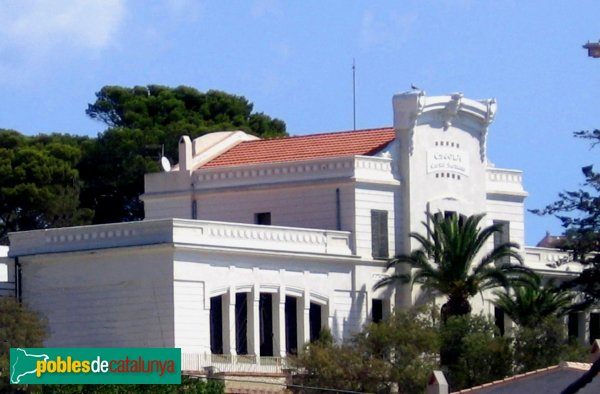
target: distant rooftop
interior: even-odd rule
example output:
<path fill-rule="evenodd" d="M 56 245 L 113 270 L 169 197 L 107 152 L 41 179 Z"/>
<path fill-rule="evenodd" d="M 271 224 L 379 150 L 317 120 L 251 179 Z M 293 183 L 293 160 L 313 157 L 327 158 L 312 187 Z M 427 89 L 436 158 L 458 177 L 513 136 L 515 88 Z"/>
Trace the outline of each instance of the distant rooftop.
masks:
<path fill-rule="evenodd" d="M 394 128 L 379 128 L 353 131 L 337 132 L 271 139 L 248 141 L 243 142 L 205 164 L 203 168 L 246 165 L 252 164 L 282 162 L 322 158 L 361 155 L 373 155 L 382 149 L 395 138 Z"/>
<path fill-rule="evenodd" d="M 560 248 L 561 244 L 564 242 L 565 238 L 564 236 L 560 236 L 552 235 L 548 232 L 546 232 L 545 236 L 538 242 L 536 246 L 538 247 L 551 248 Z"/>

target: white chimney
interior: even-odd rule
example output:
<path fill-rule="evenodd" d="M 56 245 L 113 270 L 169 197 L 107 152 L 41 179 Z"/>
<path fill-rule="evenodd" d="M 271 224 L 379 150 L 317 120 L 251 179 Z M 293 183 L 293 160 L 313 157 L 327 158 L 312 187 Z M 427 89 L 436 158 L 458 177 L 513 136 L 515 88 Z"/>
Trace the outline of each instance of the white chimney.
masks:
<path fill-rule="evenodd" d="M 449 394 L 449 387 L 446 379 L 442 371 L 434 370 L 431 374 L 429 380 L 426 393 L 429 394 Z"/>
<path fill-rule="evenodd" d="M 186 135 L 181 137 L 179 141 L 179 171 L 191 171 L 192 163 L 192 143 L 190 138 Z"/>

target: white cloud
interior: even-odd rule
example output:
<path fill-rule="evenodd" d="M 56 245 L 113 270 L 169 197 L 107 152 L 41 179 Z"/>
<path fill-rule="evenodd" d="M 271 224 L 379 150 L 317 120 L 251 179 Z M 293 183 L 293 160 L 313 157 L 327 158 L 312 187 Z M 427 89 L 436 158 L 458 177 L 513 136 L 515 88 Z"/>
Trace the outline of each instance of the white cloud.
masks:
<path fill-rule="evenodd" d="M 367 11 L 363 15 L 359 37 L 359 44 L 364 48 L 370 48 L 382 46 L 395 46 L 399 45 L 407 39 L 418 17 L 417 12 L 402 14 L 392 13 L 384 17 L 376 16 L 373 12 Z"/>
<path fill-rule="evenodd" d="M 0 8 L 0 84 L 18 85 L 35 83 L 36 76 L 48 75 L 47 68 L 49 64 L 58 64 L 82 56 L 96 56 L 102 51 L 118 43 L 118 35 L 125 16 L 125 0 L 20 0 L 4 2 Z"/>
<path fill-rule="evenodd" d="M 110 45 L 115 37 L 125 13 L 125 6 L 122 0 L 100 0 L 96 1 L 74 0 L 63 0 L 59 1 L 47 0 L 23 0 L 4 3 L 0 11 L 0 49 L 5 48 L 17 49 L 22 52 L 27 52 L 31 55 L 41 54 L 58 46 L 63 46 L 95 50 L 102 49 Z"/>

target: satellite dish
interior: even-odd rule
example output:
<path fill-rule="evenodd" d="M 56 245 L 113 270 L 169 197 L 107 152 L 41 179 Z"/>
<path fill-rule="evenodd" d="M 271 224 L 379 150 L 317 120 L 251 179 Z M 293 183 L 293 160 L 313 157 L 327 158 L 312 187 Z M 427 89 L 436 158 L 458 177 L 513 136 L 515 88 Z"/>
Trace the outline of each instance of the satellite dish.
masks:
<path fill-rule="evenodd" d="M 164 156 L 162 156 L 160 160 L 162 168 L 164 172 L 169 172 L 171 169 L 171 165 L 168 159 Z"/>

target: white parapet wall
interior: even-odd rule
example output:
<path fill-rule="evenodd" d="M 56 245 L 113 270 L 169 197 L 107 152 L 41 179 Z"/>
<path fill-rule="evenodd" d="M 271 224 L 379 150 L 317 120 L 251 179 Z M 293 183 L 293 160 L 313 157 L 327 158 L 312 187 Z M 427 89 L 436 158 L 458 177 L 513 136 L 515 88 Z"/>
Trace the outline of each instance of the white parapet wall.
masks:
<path fill-rule="evenodd" d="M 266 226 L 219 222 L 177 219 L 160 219 L 135 222 L 18 232 L 10 234 L 11 246 L 9 256 L 16 256 L 125 247 L 171 243 L 220 248 L 234 248 L 257 249 L 298 253 L 312 253 L 350 256 L 350 233 L 342 231 L 308 229 L 276 226 Z"/>
<path fill-rule="evenodd" d="M 0 246 L 0 296 L 15 296 L 14 260 L 8 257 L 8 252 L 9 248 L 6 246 Z"/>

